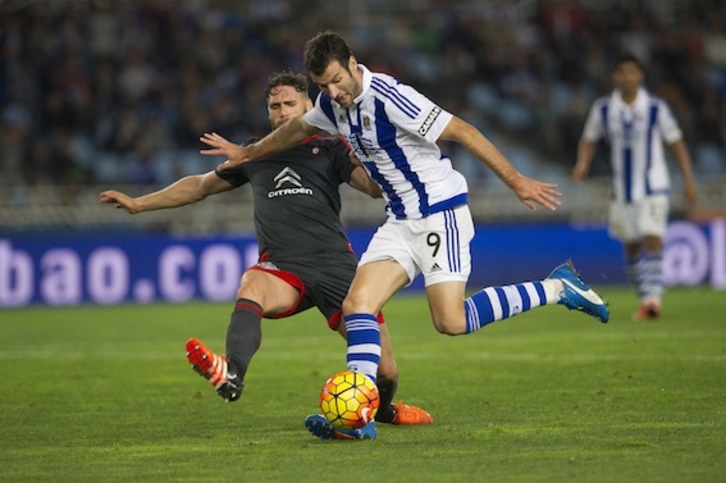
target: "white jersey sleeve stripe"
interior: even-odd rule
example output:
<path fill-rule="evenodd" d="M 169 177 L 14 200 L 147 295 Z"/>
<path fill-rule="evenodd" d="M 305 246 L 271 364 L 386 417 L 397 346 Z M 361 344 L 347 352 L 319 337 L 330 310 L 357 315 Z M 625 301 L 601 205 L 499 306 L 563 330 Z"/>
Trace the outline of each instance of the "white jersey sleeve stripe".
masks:
<path fill-rule="evenodd" d="M 385 90 L 385 88 L 373 82 L 371 85 L 371 88 L 382 95 L 388 99 L 405 114 L 411 119 L 415 119 L 418 113 L 413 110 L 409 107 L 403 104 L 401 100 L 392 95 L 391 91 Z"/>
<path fill-rule="evenodd" d="M 380 79 L 372 76 L 372 86 L 375 86 L 391 96 L 391 100 L 395 102 L 396 100 L 407 108 L 413 113 L 414 117 L 420 115 L 421 109 L 407 97 L 403 95 L 400 91 L 393 86 L 385 83 Z"/>

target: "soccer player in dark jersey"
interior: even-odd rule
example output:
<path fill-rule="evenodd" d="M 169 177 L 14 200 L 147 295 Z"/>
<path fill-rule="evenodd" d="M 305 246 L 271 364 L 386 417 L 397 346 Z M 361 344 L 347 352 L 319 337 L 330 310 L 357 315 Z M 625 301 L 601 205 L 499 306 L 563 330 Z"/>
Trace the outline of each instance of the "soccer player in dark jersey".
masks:
<path fill-rule="evenodd" d="M 316 306 L 326 316 L 329 326 L 345 336 L 345 324 L 341 323 L 341 306 L 356 270 L 357 263 L 339 217 L 341 204 L 338 186 L 344 182 L 374 197 L 381 197 L 378 186 L 371 181 L 363 169 L 350 159 L 348 146 L 339 138 L 322 138 L 314 135 L 293 148 L 270 157 L 265 162 L 245 164 L 231 169 L 219 168 L 207 173 L 183 178 L 161 190 L 134 199 L 113 189 L 100 194 L 101 202 L 114 204 L 132 214 L 186 205 L 249 183 L 253 191 L 256 235 L 260 251 L 259 263 L 246 271 L 242 276 L 235 306 L 228 329 L 225 356 L 217 355 L 195 338 L 186 342 L 187 356 L 193 368 L 209 381 L 228 403 L 239 399 L 250 360 L 261 343 L 261 317 L 274 318 L 286 317 Z M 381 397 L 381 405 L 376 420 L 396 424 L 430 424 L 432 420 L 428 413 L 414 406 L 392 402 L 397 385 L 398 373 L 386 326 L 380 313 L 382 356 L 377 382 Z M 303 114 L 312 107 L 305 75 L 284 72 L 271 77 L 266 90 L 267 109 L 274 130 L 290 119 Z M 370 437 L 359 433 L 348 434 L 336 431 L 330 438 Z"/>

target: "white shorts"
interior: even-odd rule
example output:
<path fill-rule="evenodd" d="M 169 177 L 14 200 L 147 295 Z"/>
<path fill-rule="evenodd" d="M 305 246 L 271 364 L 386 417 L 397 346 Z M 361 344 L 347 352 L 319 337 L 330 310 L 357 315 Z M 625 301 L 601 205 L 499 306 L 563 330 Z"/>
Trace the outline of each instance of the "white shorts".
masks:
<path fill-rule="evenodd" d="M 419 273 L 423 273 L 426 286 L 449 281 L 467 282 L 471 271 L 471 258 L 469 246 L 474 234 L 473 222 L 467 205 L 462 205 L 456 208 L 433 214 L 425 218 L 410 220 L 399 220 L 390 218 L 376 231 L 360 261 L 359 266 L 376 261 L 385 260 L 394 260 L 402 266 L 408 275 L 410 285 Z"/>
<path fill-rule="evenodd" d="M 666 230 L 669 208 L 669 203 L 667 195 L 658 195 L 648 197 L 640 201 L 629 204 L 613 200 L 610 205 L 609 220 L 609 231 L 612 236 L 626 243 L 638 241 L 647 235 L 663 237 Z"/>

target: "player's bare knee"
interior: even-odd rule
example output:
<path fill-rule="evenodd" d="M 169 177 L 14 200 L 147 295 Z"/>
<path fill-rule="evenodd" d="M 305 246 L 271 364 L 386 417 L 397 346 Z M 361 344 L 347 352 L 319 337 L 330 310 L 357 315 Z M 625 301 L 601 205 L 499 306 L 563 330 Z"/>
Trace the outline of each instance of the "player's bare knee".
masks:
<path fill-rule="evenodd" d="M 443 318 L 434 321 L 434 325 L 437 331 L 442 334 L 451 336 L 462 335 L 466 333 L 466 326 L 465 322 L 453 319 Z"/>
<path fill-rule="evenodd" d="M 237 295 L 237 299 L 245 299 L 254 301 L 259 304 L 263 306 L 265 305 L 265 301 L 264 290 L 262 290 L 257 286 L 253 284 L 248 284 L 242 283 L 238 290 Z"/>
<path fill-rule="evenodd" d="M 349 293 L 344 300 L 342 306 L 342 310 L 343 314 L 366 313 L 379 313 L 379 308 L 374 307 L 362 297 L 354 294 Z"/>

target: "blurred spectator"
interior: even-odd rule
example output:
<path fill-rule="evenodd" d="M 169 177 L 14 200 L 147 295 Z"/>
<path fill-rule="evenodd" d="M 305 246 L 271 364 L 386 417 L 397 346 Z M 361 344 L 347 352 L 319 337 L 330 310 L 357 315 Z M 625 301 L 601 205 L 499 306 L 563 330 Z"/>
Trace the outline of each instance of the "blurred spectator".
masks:
<path fill-rule="evenodd" d="M 505 137 L 521 156 L 517 163 L 541 163 L 543 159 L 564 173 L 574 162 L 576 145 L 589 103 L 611 87 L 603 82 L 615 56 L 625 49 L 636 55 L 648 66 L 648 85 L 671 104 L 694 152 L 696 173 L 723 175 L 726 171 L 726 4 L 720 0 L 604 1 L 546 0 L 531 2 L 499 2 L 428 0 L 362 0 L 350 3 L 327 0 L 278 0 L 232 2 L 217 0 L 111 2 L 107 0 L 0 3 L 0 185 L 45 183 L 70 184 L 97 180 L 146 183 L 164 181 L 174 158 L 199 148 L 198 136 L 211 129 L 240 141 L 268 130 L 264 106 L 257 95 L 269 74 L 287 67 L 300 70 L 303 45 L 310 36 L 332 26 L 351 40 L 355 52 L 375 70 L 386 71 L 441 100 L 449 111 L 470 113 L 467 119 L 494 137 Z M 473 185 L 486 186 L 487 174 L 471 158 L 455 160 Z"/>

